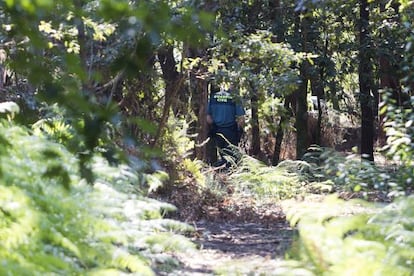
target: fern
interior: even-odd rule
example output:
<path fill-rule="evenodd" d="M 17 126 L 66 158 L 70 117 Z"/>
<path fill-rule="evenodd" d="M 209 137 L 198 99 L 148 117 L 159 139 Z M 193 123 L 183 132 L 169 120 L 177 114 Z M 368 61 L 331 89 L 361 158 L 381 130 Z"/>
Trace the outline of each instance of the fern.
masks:
<path fill-rule="evenodd" d="M 132 255 L 126 251 L 122 250 L 116 250 L 114 253 L 113 261 L 113 265 L 116 266 L 120 267 L 126 271 L 130 271 L 130 272 L 139 274 L 140 275 L 147 276 L 155 275 L 153 271 L 149 268 L 148 263 L 146 260 L 135 255 Z"/>
<path fill-rule="evenodd" d="M 291 198 L 305 192 L 304 185 L 305 181 L 301 179 L 301 175 L 295 170 L 289 170 L 285 168 L 287 163 L 283 163 L 279 166 L 275 167 L 269 167 L 255 159 L 244 155 L 237 169 L 231 174 L 231 180 L 236 183 L 235 188 L 237 192 L 244 194 L 250 194 L 258 198 L 265 198 L 282 199 Z M 296 167 L 296 162 L 294 166 Z"/>
<path fill-rule="evenodd" d="M 160 253 L 155 248 L 166 250 L 179 250 L 191 245 L 189 241 L 174 233 L 192 231 L 181 223 L 162 219 L 162 213 L 175 209 L 172 205 L 147 198 L 143 194 L 144 186 L 154 179 L 136 171 L 126 164 L 110 165 L 104 158 L 97 156 L 92 159 L 92 170 L 97 178 L 93 186 L 86 183 L 80 176 L 77 158 L 62 145 L 48 140 L 43 136 L 31 135 L 27 129 L 19 127 L 8 121 L 0 121 L 0 133 L 4 139 L 0 139 L 0 167 L 3 172 L 0 176 L 0 255 L 2 262 L 0 275 L 77 275 L 90 274 L 95 275 L 108 274 L 136 273 L 142 275 L 153 275 L 153 268 Z M 148 238 L 162 235 L 164 238 Z M 155 176 L 162 180 L 163 176 Z"/>
<path fill-rule="evenodd" d="M 299 245 L 292 254 L 308 264 L 317 274 L 332 275 L 388 275 L 392 273 L 399 275 L 410 275 L 413 270 L 413 236 L 410 231 L 401 231 L 400 227 L 395 228 L 397 221 L 407 219 L 406 215 L 396 216 L 396 213 L 406 210 L 407 202 L 402 201 L 396 210 L 394 206 L 385 207 L 368 203 L 360 200 L 343 201 L 338 199 L 333 195 L 323 202 L 305 203 L 285 206 L 288 211 L 287 216 L 292 225 L 297 225 L 299 233 Z M 401 237 L 404 242 L 398 242 Z"/>
<path fill-rule="evenodd" d="M 152 250 L 154 250 L 154 252 L 165 252 L 163 251 L 171 252 L 179 250 L 177 251 L 183 251 L 195 248 L 194 244 L 190 242 L 186 239 L 179 235 L 172 235 L 168 233 L 157 233 L 159 234 L 154 234 L 147 237 L 145 237 L 145 242 L 151 245 L 152 245 Z"/>

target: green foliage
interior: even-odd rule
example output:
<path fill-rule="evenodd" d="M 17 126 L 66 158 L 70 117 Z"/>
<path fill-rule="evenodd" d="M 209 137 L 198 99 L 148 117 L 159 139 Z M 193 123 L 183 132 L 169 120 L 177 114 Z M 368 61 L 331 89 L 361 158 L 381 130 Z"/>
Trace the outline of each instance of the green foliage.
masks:
<path fill-rule="evenodd" d="M 413 217 L 414 197 L 409 195 L 408 197 L 399 199 L 395 202 L 384 208 L 382 212 L 374 216 L 370 219 L 369 223 L 377 227 L 381 236 L 384 237 L 385 241 L 389 244 L 387 258 L 400 265 L 408 267 L 412 270 L 414 267 L 413 263 L 414 257 L 413 249 L 414 245 L 414 238 L 413 234 L 414 226 L 412 218 Z"/>
<path fill-rule="evenodd" d="M 179 118 L 175 117 L 169 117 L 167 128 L 168 130 L 165 135 L 164 139 L 162 143 L 162 148 L 164 152 L 168 152 L 170 155 L 169 159 L 172 160 L 179 158 L 187 157 L 192 154 L 192 150 L 194 149 L 195 143 L 190 139 L 189 132 L 190 123 L 188 121 L 191 114 L 188 114 L 188 117 L 183 117 Z"/>
<path fill-rule="evenodd" d="M 30 135 L 28 130 L 6 121 L 0 121 L 0 132 L 5 139 L 1 141 L 0 148 L 3 153 L 0 159 L 0 195 L 0 241 L 2 245 L 0 252 L 2 263 L 0 274 L 21 275 L 41 275 L 48 274 L 73 275 L 111 273 L 137 273 L 141 275 L 154 275 L 152 268 L 159 258 L 166 258 L 163 254 L 166 250 L 191 249 L 193 245 L 175 233 L 191 231 L 188 226 L 171 220 L 162 220 L 162 213 L 175 208 L 170 205 L 146 198 L 140 192 L 145 183 L 145 176 L 126 165 L 111 166 L 106 160 L 98 156 L 94 157 L 92 170 L 97 178 L 93 186 L 87 185 L 80 175 L 77 159 L 61 145 L 38 136 Z M 13 144 L 5 142 L 13 140 Z M 168 245 L 164 245 L 166 241 L 170 241 Z"/>
<path fill-rule="evenodd" d="M 66 144 L 71 152 L 78 154 L 83 177 L 91 182 L 90 162 L 94 151 L 106 151 L 108 160 L 114 161 L 119 155 L 106 133 L 108 127 L 119 129 L 120 116 L 117 105 L 112 102 L 114 95 L 119 101 L 123 94 L 113 88 L 119 83 L 111 83 L 112 79 L 122 79 L 126 76 L 136 77 L 140 73 L 153 71 L 152 64 L 146 62 L 154 55 L 157 48 L 172 41 L 184 41 L 189 44 L 202 43 L 205 38 L 205 33 L 211 26 L 212 17 L 208 13 L 197 11 L 183 3 L 164 1 L 75 1 L 3 1 L 0 5 L 0 14 L 3 24 L 0 31 L 0 35 L 6 46 L 5 51 L 9 54 L 6 62 L 11 71 L 18 76 L 18 81 L 29 87 L 32 94 L 36 94 L 37 105 L 41 105 L 45 102 L 50 105 L 57 104 L 65 111 L 65 119 L 71 119 L 70 130 L 66 121 L 60 122 L 47 120 L 38 123 L 37 127 L 41 127 L 45 133 Z M 66 137 L 70 131 L 73 137 Z M 20 90 L 17 84 L 13 89 Z M 152 108 L 157 105 L 151 101 Z M 76 135 L 76 141 L 71 139 Z"/>
<path fill-rule="evenodd" d="M 300 172 L 304 166 L 307 167 L 306 162 L 294 161 L 281 162 L 277 167 L 270 167 L 253 158 L 247 156 L 243 156 L 242 160 L 230 177 L 230 178 L 235 184 L 235 192 L 246 194 L 251 194 L 251 196 L 258 198 L 264 198 L 283 199 L 290 198 L 306 193 L 306 180 L 303 178 L 305 174 Z"/>
<path fill-rule="evenodd" d="M 412 223 L 406 223 L 411 221 L 413 197 L 405 198 L 397 203 L 386 207 L 376 206 L 359 200 L 343 201 L 333 196 L 322 202 L 306 202 L 288 206 L 287 218 L 293 225 L 297 225 L 299 232 L 299 239 L 291 255 L 299 258 L 318 275 L 386 275 L 390 273 L 396 273 L 400 275 L 411 275 L 413 268 L 413 249 L 412 236 L 408 229 L 412 228 Z"/>
<path fill-rule="evenodd" d="M 76 137 L 76 133 L 75 129 L 72 125 L 73 118 L 71 118 L 64 112 L 62 108 L 55 104 L 51 106 L 45 106 L 40 109 L 40 111 L 42 114 L 42 118 L 36 122 L 31 126 L 35 135 L 39 136 L 43 136 L 47 139 L 54 141 L 64 146 L 69 149 L 75 149 L 82 141 Z"/>
<path fill-rule="evenodd" d="M 187 118 L 170 117 L 168 121 L 166 131 L 162 141 L 162 151 L 169 154 L 164 156 L 164 160 L 172 167 L 170 172 L 172 176 L 170 180 L 176 184 L 180 185 L 190 179 L 194 180 L 196 184 L 203 185 L 205 182 L 205 176 L 202 172 L 204 164 L 201 160 L 193 159 L 194 151 L 196 146 L 189 132 L 190 125 L 187 121 L 192 114 L 187 114 Z"/>
<path fill-rule="evenodd" d="M 311 164 L 310 169 L 312 179 L 316 181 L 331 181 L 337 190 L 341 190 L 359 192 L 365 192 L 374 190 L 385 191 L 389 191 L 393 186 L 396 176 L 396 174 L 390 168 L 377 166 L 373 163 L 361 159 L 359 155 L 355 154 L 345 155 L 339 153 L 329 148 L 311 147 L 308 153 L 305 154 L 304 159 Z"/>
<path fill-rule="evenodd" d="M 381 105 L 381 113 L 385 115 L 386 120 L 385 125 L 385 129 L 387 137 L 387 144 L 381 151 L 387 159 L 388 163 L 384 166 L 380 166 L 360 159 L 358 155 L 354 154 L 345 156 L 337 153 L 333 150 L 320 148 L 311 148 L 311 151 L 305 155 L 304 159 L 313 164 L 314 175 L 318 176 L 321 179 L 327 179 L 332 180 L 338 189 L 343 189 L 357 192 L 362 191 L 366 192 L 372 190 L 390 191 L 389 195 L 393 196 L 404 195 L 406 191 L 411 189 L 414 174 L 413 165 L 413 152 L 414 146 L 413 139 L 414 135 L 412 123 L 414 120 L 412 109 L 408 106 L 412 106 L 413 101 L 404 104 L 406 107 L 398 107 L 396 102 L 392 99 L 388 93 L 383 94 L 384 101 Z"/>
<path fill-rule="evenodd" d="M 399 165 L 396 173 L 397 177 L 393 185 L 396 190 L 404 191 L 408 188 L 411 188 L 413 184 L 414 174 L 414 113 L 412 107 L 414 104 L 414 96 L 411 96 L 405 104 L 401 107 L 397 106 L 397 104 L 388 93 L 385 93 L 381 110 L 382 114 L 386 115 L 385 129 L 387 136 L 387 144 L 384 149 L 390 158 Z"/>
<path fill-rule="evenodd" d="M 215 75 L 218 82 L 228 82 L 239 88 L 243 91 L 250 91 L 252 89 L 258 92 L 278 96 L 289 94 L 296 87 L 295 82 L 297 79 L 297 71 L 291 65 L 299 62 L 302 56 L 293 52 L 288 44 L 273 42 L 271 33 L 266 31 L 258 31 L 252 34 L 244 35 L 241 33 L 236 33 L 232 35 L 234 37 L 224 39 L 213 49 L 213 55 L 209 65 L 209 71 Z"/>

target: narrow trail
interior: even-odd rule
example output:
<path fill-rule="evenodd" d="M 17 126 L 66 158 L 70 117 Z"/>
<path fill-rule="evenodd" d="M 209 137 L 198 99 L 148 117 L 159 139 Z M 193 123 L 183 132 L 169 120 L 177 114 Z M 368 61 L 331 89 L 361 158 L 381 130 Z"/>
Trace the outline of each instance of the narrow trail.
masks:
<path fill-rule="evenodd" d="M 284 220 L 274 221 L 273 222 L 266 220 L 261 223 L 259 218 L 256 222 L 218 221 L 209 221 L 205 220 L 194 222 L 195 232 L 191 238 L 193 242 L 197 244 L 200 249 L 191 253 L 186 252 L 180 253 L 175 253 L 174 257 L 178 259 L 180 263 L 180 269 L 174 271 L 165 275 L 215 275 L 219 274 L 226 275 L 256 275 L 260 274 L 265 275 L 279 275 L 284 274 L 279 271 L 281 268 L 280 263 L 286 251 L 291 245 L 293 231 Z"/>
<path fill-rule="evenodd" d="M 309 182 L 305 189 L 306 195 L 300 193 L 296 194 L 288 200 L 279 201 L 266 194 L 259 196 L 242 186 L 239 181 L 226 174 L 216 173 L 201 187 L 188 177 L 185 182 L 175 186 L 166 193 L 162 199 L 173 204 L 177 207 L 177 212 L 171 217 L 194 226 L 195 231 L 188 237 L 198 246 L 198 250 L 171 253 L 177 262 L 172 270 L 158 274 L 171 276 L 180 275 L 298 275 L 306 276 L 314 274 L 299 260 L 287 259 L 286 255 L 292 247 L 293 238 L 296 234 L 296 229 L 292 229 L 286 219 L 285 211 L 291 214 L 293 207 L 305 202 L 307 207 L 323 202 L 329 194 L 329 190 L 324 192 L 319 185 L 313 186 Z M 338 190 L 338 197 L 347 201 L 353 198 L 365 198 L 369 201 L 376 202 L 389 202 L 385 192 L 376 192 L 365 194 Z M 362 210 L 357 204 L 356 209 L 339 210 L 345 214 L 360 213 Z"/>
<path fill-rule="evenodd" d="M 280 269 L 280 261 L 283 257 L 285 251 L 290 247 L 292 231 L 284 222 L 273 224 L 220 222 L 211 222 L 203 221 L 196 224 L 198 236 L 194 237 L 193 241 L 200 246 L 200 250 L 191 255 L 185 253 L 174 256 L 180 261 L 182 266 L 178 271 L 174 271 L 171 275 L 215 275 L 219 274 L 228 275 L 255 275 L 259 274 L 272 275 Z"/>
<path fill-rule="evenodd" d="M 161 275 L 284 275 L 284 268 L 281 264 L 286 252 L 291 246 L 294 231 L 286 221 L 282 208 L 276 203 L 259 203 L 247 197 L 240 197 L 234 198 L 230 189 L 227 195 L 216 199 L 210 194 L 205 194 L 198 198 L 190 191 L 194 189 L 180 189 L 172 198 L 175 204 L 182 202 L 179 207 L 180 212 L 179 219 L 193 226 L 195 230 L 189 238 L 197 245 L 198 249 L 190 252 L 174 252 L 173 257 L 179 261 L 179 268 Z M 174 196 L 179 196 L 178 202 Z"/>

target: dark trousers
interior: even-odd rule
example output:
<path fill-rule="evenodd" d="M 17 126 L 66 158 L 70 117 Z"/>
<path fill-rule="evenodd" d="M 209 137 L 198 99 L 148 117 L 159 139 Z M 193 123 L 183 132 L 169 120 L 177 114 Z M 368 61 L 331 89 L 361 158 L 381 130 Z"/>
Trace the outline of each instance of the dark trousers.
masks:
<path fill-rule="evenodd" d="M 241 137 L 241 133 L 236 123 L 234 125 L 227 127 L 216 127 L 212 133 L 212 137 L 214 141 L 216 146 L 219 150 L 221 159 L 223 159 L 226 155 L 232 158 L 236 163 L 239 159 L 240 152 L 237 149 Z"/>

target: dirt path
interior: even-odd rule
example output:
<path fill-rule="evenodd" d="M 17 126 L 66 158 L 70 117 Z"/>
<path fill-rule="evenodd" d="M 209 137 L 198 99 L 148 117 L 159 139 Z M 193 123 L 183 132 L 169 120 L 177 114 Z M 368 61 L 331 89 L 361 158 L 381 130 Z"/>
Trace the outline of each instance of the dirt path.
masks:
<path fill-rule="evenodd" d="M 287 260 L 286 254 L 291 247 L 295 230 L 290 227 L 285 217 L 284 210 L 288 211 L 305 199 L 302 195 L 279 203 L 275 198 L 269 198 L 265 195 L 259 199 L 247 189 L 237 189 L 240 183 L 229 179 L 228 175 L 218 173 L 203 187 L 197 186 L 189 177 L 188 181 L 174 187 L 161 199 L 171 203 L 177 207 L 177 212 L 171 217 L 194 226 L 195 231 L 189 238 L 198 246 L 198 250 L 176 253 L 172 253 L 174 258 L 177 262 L 176 266 L 168 272 L 163 272 L 159 275 L 300 275 L 305 276 L 314 274 L 305 264 L 292 260 Z M 313 202 L 318 203 L 324 200 L 326 195 L 309 187 L 310 194 L 306 194 L 306 206 Z M 347 200 L 353 198 L 366 197 L 364 194 L 340 192 L 339 197 Z M 388 202 L 382 193 L 375 193 L 371 195 L 367 194 L 370 201 Z"/>
<path fill-rule="evenodd" d="M 284 255 L 291 245 L 294 230 L 290 228 L 280 207 L 275 204 L 263 204 L 259 206 L 249 199 L 233 201 L 223 201 L 220 205 L 212 206 L 206 206 L 203 219 L 187 223 L 194 225 L 195 231 L 190 238 L 200 249 L 189 252 L 174 253 L 174 257 L 179 261 L 179 269 L 159 275 L 276 275 L 284 275 L 286 271 L 285 261 L 283 261 Z"/>
<path fill-rule="evenodd" d="M 168 194 L 168 198 L 162 198 L 178 207 L 178 211 L 172 217 L 194 226 L 195 231 L 189 238 L 198 246 L 198 250 L 173 253 L 173 257 L 179 262 L 178 267 L 172 271 L 159 273 L 159 275 L 253 275 L 286 275 L 286 261 L 283 260 L 286 252 L 291 246 L 294 231 L 287 222 L 281 206 L 274 201 L 266 202 L 262 200 L 256 201 L 249 196 L 235 195 L 231 186 L 227 184 L 222 185 L 218 191 L 207 190 L 200 194 L 196 192 L 198 188 L 190 184 L 180 186 Z"/>
<path fill-rule="evenodd" d="M 229 275 L 236 275 L 257 274 L 272 275 L 281 268 L 281 264 L 284 254 L 291 244 L 292 230 L 285 222 L 267 224 L 255 223 L 217 222 L 202 221 L 195 223 L 196 233 L 191 239 L 199 246 L 200 250 L 192 252 L 175 253 L 174 257 L 178 259 L 180 263 L 180 269 L 171 272 L 163 275 L 215 275 L 220 274 Z"/>
<path fill-rule="evenodd" d="M 201 222 L 196 225 L 201 237 L 195 239 L 196 243 L 200 244 L 201 248 L 205 250 L 217 250 L 238 258 L 242 257 L 257 256 L 268 258 L 272 258 L 283 257 L 283 254 L 290 245 L 292 230 L 284 223 L 278 223 L 267 225 L 256 223 L 227 223 Z"/>

